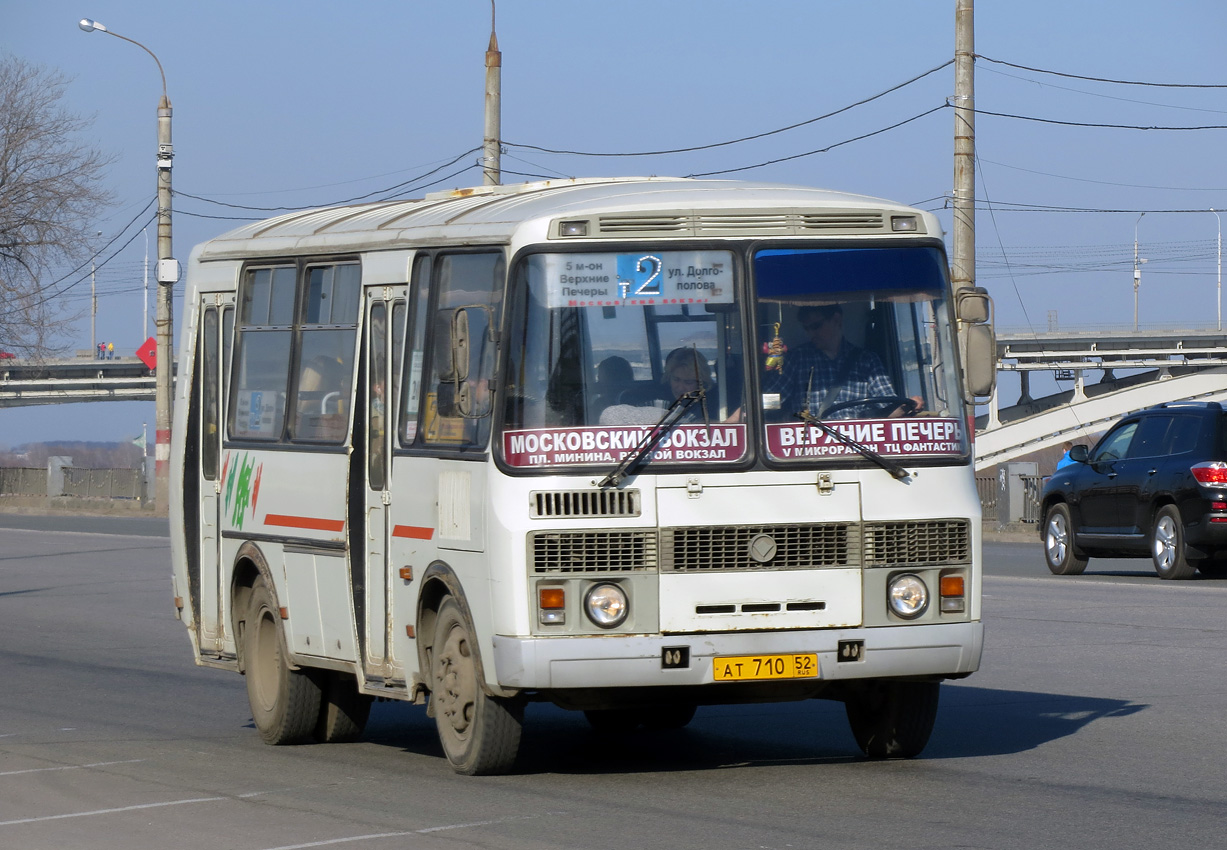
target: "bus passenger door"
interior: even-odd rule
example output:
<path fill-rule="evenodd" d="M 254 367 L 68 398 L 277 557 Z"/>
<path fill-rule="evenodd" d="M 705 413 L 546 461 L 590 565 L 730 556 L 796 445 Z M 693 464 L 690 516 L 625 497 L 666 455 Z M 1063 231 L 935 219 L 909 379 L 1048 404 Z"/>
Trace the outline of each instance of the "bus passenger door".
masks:
<path fill-rule="evenodd" d="M 405 287 L 381 287 L 367 289 L 364 355 L 366 359 L 366 406 L 364 447 L 365 551 L 364 623 L 360 623 L 365 645 L 364 669 L 368 676 L 392 677 L 390 624 L 391 589 L 395 580 L 388 555 L 391 452 L 391 415 L 396 397 L 396 367 L 403 344 L 403 329 L 405 318 Z"/>
<path fill-rule="evenodd" d="M 191 582 L 198 598 L 194 600 L 199 624 L 199 642 L 202 650 L 222 651 L 225 631 L 222 616 L 225 579 L 220 561 L 220 491 L 222 484 L 222 430 L 224 421 L 225 365 L 232 335 L 234 317 L 232 297 L 202 296 L 199 336 L 199 416 L 197 477 L 199 521 L 197 526 L 200 530 L 196 557 L 198 569 Z"/>

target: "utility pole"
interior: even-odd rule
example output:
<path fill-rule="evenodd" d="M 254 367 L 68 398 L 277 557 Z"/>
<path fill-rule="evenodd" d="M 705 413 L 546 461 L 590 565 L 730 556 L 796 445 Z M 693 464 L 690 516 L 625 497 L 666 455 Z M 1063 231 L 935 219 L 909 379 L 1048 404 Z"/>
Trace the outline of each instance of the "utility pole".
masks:
<path fill-rule="evenodd" d="M 485 61 L 486 67 L 483 160 L 483 185 L 499 185 L 501 180 L 501 54 L 498 47 L 495 29 L 495 1 L 491 0 L 492 14 L 490 39 Z"/>
<path fill-rule="evenodd" d="M 158 285 L 155 319 L 156 351 L 155 390 L 155 466 L 156 474 L 155 503 L 160 511 L 169 507 L 169 472 L 174 365 L 172 345 L 173 333 L 173 287 L 179 278 L 179 263 L 173 258 L 172 241 L 172 205 L 171 172 L 173 160 L 171 133 L 172 106 L 168 96 L 164 70 L 158 57 L 144 44 L 110 30 L 96 20 L 82 19 L 78 25 L 85 33 L 100 31 L 133 44 L 145 51 L 156 63 L 161 78 L 162 92 L 157 111 L 158 150 L 157 155 L 157 239 L 158 261 L 155 278 Z"/>
<path fill-rule="evenodd" d="M 975 137 L 973 0 L 956 0 L 955 69 L 955 86 L 954 107 L 955 121 L 952 250 L 951 269 L 954 291 L 975 286 Z"/>

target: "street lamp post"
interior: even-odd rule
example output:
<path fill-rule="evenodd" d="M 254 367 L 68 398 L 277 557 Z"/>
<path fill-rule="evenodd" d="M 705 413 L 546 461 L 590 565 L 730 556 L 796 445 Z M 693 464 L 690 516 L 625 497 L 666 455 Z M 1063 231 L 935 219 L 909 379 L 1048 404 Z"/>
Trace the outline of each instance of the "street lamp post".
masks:
<path fill-rule="evenodd" d="M 78 26 L 85 32 L 100 31 L 138 46 L 152 57 L 157 65 L 162 81 L 162 94 L 158 107 L 157 198 L 157 239 L 158 261 L 156 276 L 158 287 L 155 318 L 156 340 L 155 397 L 156 446 L 155 450 L 156 470 L 155 504 L 163 511 L 168 504 L 172 385 L 174 368 L 172 350 L 173 328 L 173 286 L 179 278 L 179 268 L 172 251 L 172 205 L 171 174 L 173 155 L 171 132 L 172 107 L 167 94 L 165 75 L 158 57 L 143 44 L 113 32 L 97 21 L 82 19 Z"/>
<path fill-rule="evenodd" d="M 1211 208 L 1209 211 L 1215 215 L 1218 224 L 1217 233 L 1217 288 L 1216 293 L 1217 315 L 1217 330 L 1222 331 L 1222 299 L 1221 295 L 1222 285 L 1222 249 L 1221 222 L 1220 212 Z"/>
<path fill-rule="evenodd" d="M 1142 212 L 1135 223 L 1134 258 L 1133 268 L 1134 278 L 1133 290 L 1134 292 L 1134 330 L 1138 331 L 1138 302 L 1141 272 L 1140 266 L 1138 246 L 1138 227 L 1141 219 L 1146 213 Z"/>

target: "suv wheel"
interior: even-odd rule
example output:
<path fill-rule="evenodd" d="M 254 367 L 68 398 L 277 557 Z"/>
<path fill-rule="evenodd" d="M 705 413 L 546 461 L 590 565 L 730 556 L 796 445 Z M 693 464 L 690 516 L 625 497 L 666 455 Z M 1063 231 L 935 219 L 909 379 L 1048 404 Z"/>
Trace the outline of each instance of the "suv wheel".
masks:
<path fill-rule="evenodd" d="M 1071 515 L 1068 505 L 1062 502 L 1052 505 L 1047 514 L 1043 539 L 1045 556 L 1048 567 L 1054 575 L 1080 575 L 1087 565 L 1087 558 L 1074 546 Z"/>
<path fill-rule="evenodd" d="M 1150 547 L 1154 567 L 1160 578 L 1180 580 L 1193 578 L 1197 567 L 1190 564 L 1185 555 L 1183 527 L 1178 509 L 1173 505 L 1165 505 L 1157 512 L 1151 534 Z"/>

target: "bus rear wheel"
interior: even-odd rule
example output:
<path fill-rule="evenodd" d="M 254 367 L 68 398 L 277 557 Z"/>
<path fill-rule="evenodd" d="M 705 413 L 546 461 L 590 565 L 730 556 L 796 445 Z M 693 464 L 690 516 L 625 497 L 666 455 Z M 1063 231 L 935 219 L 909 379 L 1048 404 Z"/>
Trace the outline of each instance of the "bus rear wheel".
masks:
<path fill-rule="evenodd" d="M 347 743 L 357 740 L 363 732 L 370 713 L 372 698 L 358 691 L 356 680 L 352 675 L 336 672 L 325 672 L 320 709 L 314 733 L 315 739 L 322 743 Z"/>
<path fill-rule="evenodd" d="M 844 704 L 851 729 L 859 747 L 870 759 L 904 759 L 917 757 L 926 746 L 935 722 L 939 699 L 940 682 L 887 682 L 873 683 L 849 696 Z"/>
<path fill-rule="evenodd" d="M 321 691 L 318 681 L 305 670 L 291 670 L 284 653 L 278 609 L 273 595 L 263 578 L 258 578 L 252 587 L 249 610 L 243 632 L 246 682 L 254 723 L 264 742 L 273 745 L 294 744 L 311 740 L 320 711 Z"/>
<path fill-rule="evenodd" d="M 456 772 L 465 775 L 494 775 L 510 772 L 518 752 L 523 720 L 523 706 L 518 702 L 486 695 L 478 675 L 477 646 L 470 626 L 458 602 L 450 596 L 443 601 L 438 612 L 430 660 L 431 695 L 439 738 L 447 758 Z"/>

